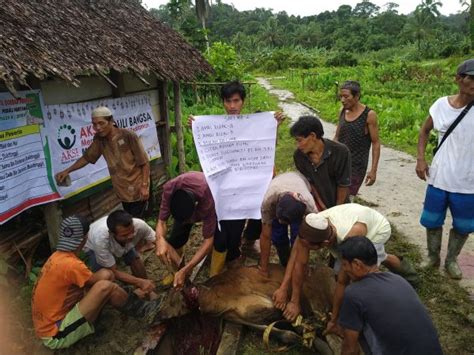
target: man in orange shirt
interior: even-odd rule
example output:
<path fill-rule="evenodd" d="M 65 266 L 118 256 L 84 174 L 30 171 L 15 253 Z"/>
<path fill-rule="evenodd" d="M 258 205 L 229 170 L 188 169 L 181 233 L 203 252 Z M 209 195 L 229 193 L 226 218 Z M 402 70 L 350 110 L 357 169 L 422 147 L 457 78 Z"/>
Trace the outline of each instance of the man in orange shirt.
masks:
<path fill-rule="evenodd" d="M 81 217 L 73 216 L 67 218 L 61 223 L 57 251 L 52 254 L 43 267 L 39 278 L 33 292 L 32 303 L 32 314 L 36 335 L 41 338 L 45 346 L 52 349 L 66 348 L 88 335 L 94 332 L 93 324 L 104 306 L 109 303 L 125 314 L 136 317 L 149 317 L 159 309 L 160 301 L 144 301 L 140 299 L 133 293 L 129 294 L 123 289 L 113 282 L 114 278 L 113 271 L 106 269 L 102 269 L 95 273 L 91 272 L 83 262 L 77 257 L 86 242 L 90 224 Z"/>

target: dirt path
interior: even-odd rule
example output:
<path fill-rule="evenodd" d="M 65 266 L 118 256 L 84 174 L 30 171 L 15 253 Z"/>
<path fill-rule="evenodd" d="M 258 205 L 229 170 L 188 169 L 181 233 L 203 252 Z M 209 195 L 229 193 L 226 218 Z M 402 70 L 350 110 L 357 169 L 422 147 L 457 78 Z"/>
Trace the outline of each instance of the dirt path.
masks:
<path fill-rule="evenodd" d="M 421 247 L 423 256 L 425 256 L 426 244 L 424 228 L 418 222 L 423 205 L 426 183 L 418 178 L 415 173 L 416 160 L 408 154 L 383 146 L 382 147 L 376 184 L 370 187 L 362 186 L 359 193 L 361 198 L 369 202 L 377 205 L 376 209 L 382 213 L 395 225 L 397 229 L 413 243 Z M 279 98 L 279 105 L 286 115 L 294 122 L 299 116 L 307 114 L 316 115 L 314 111 L 295 101 L 292 92 L 274 89 L 267 79 L 258 78 L 259 84 Z M 469 291 L 472 300 L 474 300 L 474 238 L 470 236 L 458 260 L 465 277 L 459 283 Z M 325 136 L 330 139 L 334 136 L 336 125 L 321 120 L 324 128 Z M 444 231 L 442 253 L 446 254 L 449 228 L 445 227 Z M 446 226 L 451 225 L 451 217 L 447 216 Z"/>

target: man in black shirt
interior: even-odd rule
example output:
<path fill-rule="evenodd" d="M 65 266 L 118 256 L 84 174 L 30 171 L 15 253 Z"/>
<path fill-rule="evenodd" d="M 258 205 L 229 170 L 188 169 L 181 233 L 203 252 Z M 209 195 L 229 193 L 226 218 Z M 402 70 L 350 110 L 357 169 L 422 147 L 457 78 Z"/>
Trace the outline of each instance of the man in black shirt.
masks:
<path fill-rule="evenodd" d="M 400 276 L 387 272 L 379 272 L 377 265 L 377 252 L 371 241 L 365 237 L 351 237 L 342 242 L 338 248 L 342 258 L 342 267 L 352 280 L 352 284 L 346 288 L 339 317 L 339 324 L 343 329 L 344 336 L 342 354 L 359 354 L 359 343 L 366 354 L 381 354 L 386 355 L 411 354 L 415 355 L 422 354 L 438 355 L 442 353 L 437 333 L 430 317 L 413 288 Z"/>
<path fill-rule="evenodd" d="M 351 184 L 351 159 L 349 149 L 343 144 L 323 138 L 324 132 L 321 122 L 318 118 L 311 116 L 302 116 L 291 128 L 290 133 L 296 139 L 297 145 L 297 149 L 294 154 L 294 160 L 296 168 L 307 178 L 311 185 L 313 194 L 319 211 L 344 203 L 349 202 L 349 187 Z"/>

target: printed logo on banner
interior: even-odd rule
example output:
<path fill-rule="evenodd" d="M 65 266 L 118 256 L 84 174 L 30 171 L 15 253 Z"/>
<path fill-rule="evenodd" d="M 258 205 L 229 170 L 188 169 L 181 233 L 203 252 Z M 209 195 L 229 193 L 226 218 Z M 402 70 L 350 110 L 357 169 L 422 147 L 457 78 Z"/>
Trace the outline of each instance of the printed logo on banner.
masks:
<path fill-rule="evenodd" d="M 74 145 L 76 141 L 75 129 L 72 126 L 64 124 L 66 125 L 61 125 L 58 130 L 58 137 L 57 139 L 59 144 L 63 149 L 67 150 L 71 149 Z"/>

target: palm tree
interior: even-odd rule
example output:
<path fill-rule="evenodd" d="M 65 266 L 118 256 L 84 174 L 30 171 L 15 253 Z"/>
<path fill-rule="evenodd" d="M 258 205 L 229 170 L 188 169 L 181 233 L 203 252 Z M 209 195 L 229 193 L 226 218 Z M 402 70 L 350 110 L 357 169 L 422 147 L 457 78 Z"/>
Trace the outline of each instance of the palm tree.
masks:
<path fill-rule="evenodd" d="M 209 2 L 208 0 L 195 0 L 195 6 L 196 14 L 198 18 L 201 23 L 206 43 L 207 53 L 209 53 L 210 46 L 206 26 L 206 22 L 209 16 L 210 7 Z"/>

